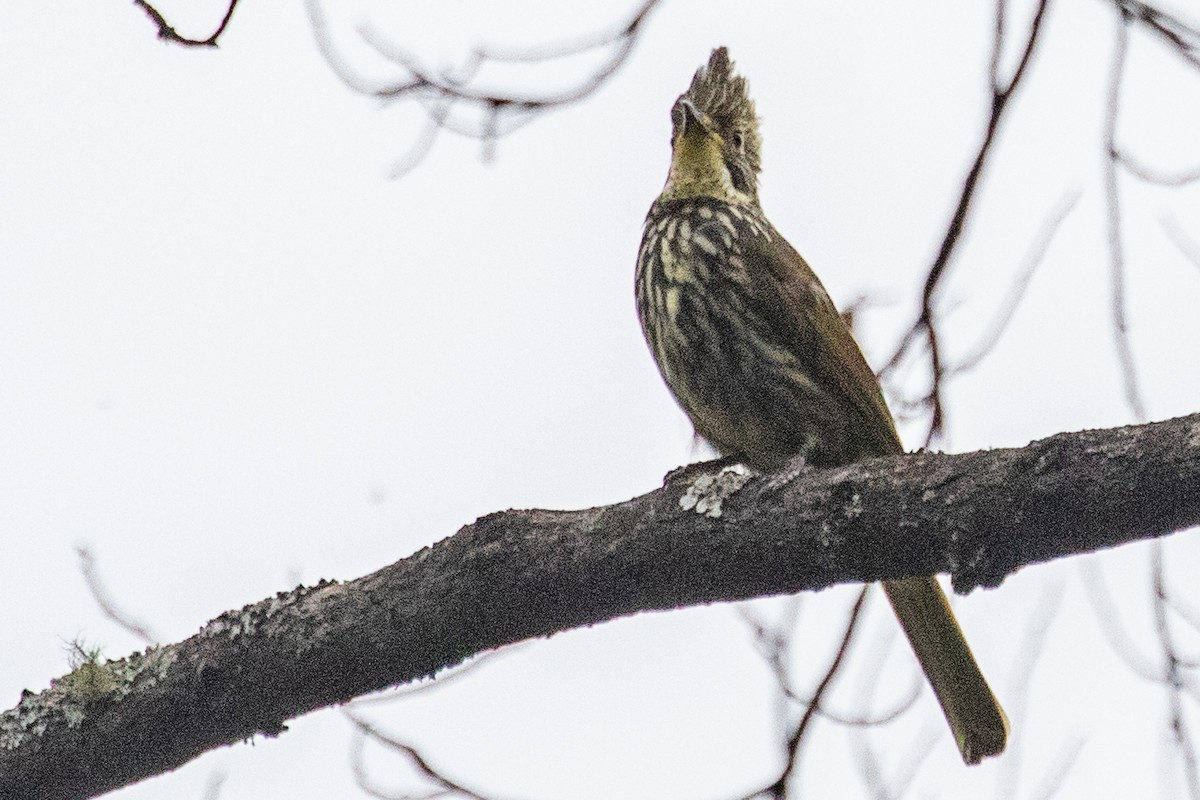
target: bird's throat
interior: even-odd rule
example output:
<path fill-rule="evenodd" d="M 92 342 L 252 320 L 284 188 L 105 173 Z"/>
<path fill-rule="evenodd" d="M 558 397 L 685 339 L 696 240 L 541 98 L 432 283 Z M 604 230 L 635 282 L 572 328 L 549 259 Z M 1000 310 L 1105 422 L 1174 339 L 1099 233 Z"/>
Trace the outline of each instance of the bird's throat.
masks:
<path fill-rule="evenodd" d="M 720 140 L 714 135 L 704 130 L 690 129 L 675 139 L 669 176 L 661 197 L 665 199 L 713 198 L 733 204 L 742 204 L 750 201 L 750 196 L 736 188 L 722 154 Z"/>

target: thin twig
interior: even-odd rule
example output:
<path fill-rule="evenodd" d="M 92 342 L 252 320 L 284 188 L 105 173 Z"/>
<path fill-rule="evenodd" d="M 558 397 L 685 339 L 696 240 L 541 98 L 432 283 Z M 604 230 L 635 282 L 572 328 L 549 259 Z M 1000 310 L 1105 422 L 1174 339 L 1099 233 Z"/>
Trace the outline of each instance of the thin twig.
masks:
<path fill-rule="evenodd" d="M 534 114 L 582 101 L 600 89 L 628 59 L 647 19 L 661 0 L 645 0 L 625 22 L 605 32 L 585 35 L 572 41 L 524 50 L 492 45 L 476 46 L 459 67 L 435 73 L 372 25 L 362 25 L 356 30 L 361 39 L 400 70 L 400 78 L 381 83 L 364 78 L 335 47 L 320 0 L 308 0 L 307 5 L 317 47 L 335 74 L 353 91 L 389 102 L 412 99 L 424 106 L 432 128 L 425 131 L 411 150 L 398 163 L 391 173 L 395 176 L 409 171 L 430 151 L 437 132 L 443 129 L 482 141 L 485 161 L 493 157 L 497 141 L 526 123 Z M 492 91 L 475 88 L 471 83 L 487 62 L 544 63 L 606 48 L 612 51 L 595 71 L 564 91 L 525 95 L 518 90 Z M 463 107 L 474 110 L 478 119 L 468 125 L 452 113 Z"/>
<path fill-rule="evenodd" d="M 1026 75 L 1042 31 L 1049 0 L 1040 0 L 1035 11 L 1020 60 L 1010 79 L 1004 83 L 999 74 L 1005 27 L 1005 0 L 998 0 L 989 77 L 992 96 L 991 110 L 983 138 L 965 178 L 957 203 L 933 263 L 927 274 L 922 294 L 919 315 L 882 371 L 891 372 L 908 353 L 919 338 L 927 345 L 930 370 L 930 388 L 924 400 L 930 411 L 930 421 L 926 439 L 926 447 L 941 434 L 945 425 L 945 411 L 943 399 L 943 363 L 934 306 L 935 294 L 947 271 L 962 236 L 982 176 L 1010 101 Z"/>
<path fill-rule="evenodd" d="M 1167 603 L 1185 623 L 1198 633 L 1200 633 L 1200 610 L 1194 606 L 1177 592 L 1167 592 Z"/>
<path fill-rule="evenodd" d="M 871 796 L 877 800 L 886 800 L 903 797 L 915 779 L 922 766 L 934 749 L 942 734 L 933 727 L 926 727 L 921 735 L 912 737 L 905 753 L 896 760 L 902 770 L 899 775 L 890 778 L 884 777 L 882 765 L 871 747 L 865 735 L 857 737 L 857 753 L 861 774 Z"/>
<path fill-rule="evenodd" d="M 859 767 L 858 771 L 869 796 L 874 800 L 893 800 L 900 795 L 892 791 L 883 773 L 883 767 L 875 753 L 869 746 L 865 737 L 860 737 L 858 744 L 857 759 Z"/>
<path fill-rule="evenodd" d="M 1112 599 L 1100 560 L 1095 557 L 1087 557 L 1078 562 L 1082 575 L 1082 583 L 1090 603 L 1097 623 L 1112 652 L 1118 656 L 1134 674 L 1145 680 L 1154 682 L 1158 680 L 1161 673 L 1156 664 L 1145 655 L 1121 622 L 1120 614 Z"/>
<path fill-rule="evenodd" d="M 1080 736 L 1066 742 L 1059 750 L 1057 756 L 1044 771 L 1029 796 L 1035 800 L 1052 800 L 1059 795 L 1061 790 L 1078 759 L 1086 740 Z"/>
<path fill-rule="evenodd" d="M 1061 609 L 1064 592 L 1064 582 L 1061 577 L 1051 577 L 1043 587 L 1033 612 L 1026 623 L 1021 642 L 1014 650 L 1014 663 L 1008 683 L 1009 689 L 1006 704 L 1014 724 L 1020 727 L 1025 722 L 1033 676 L 1045 650 L 1045 643 L 1051 626 Z M 1023 752 L 1023 739 L 1017 736 L 1012 742 L 1009 753 L 1002 763 L 1002 770 L 996 784 L 996 798 L 1009 798 L 1018 796 L 1018 785 Z"/>
<path fill-rule="evenodd" d="M 957 375 L 975 368 L 993 351 L 1013 318 L 1037 268 L 1041 264 L 1050 245 L 1065 219 L 1074 208 L 1080 196 L 1080 192 L 1076 191 L 1063 198 L 1044 220 L 1026 254 L 1021 268 L 1011 282 L 1008 294 L 1002 302 L 991 325 L 969 354 L 947 371 L 948 375 Z"/>
<path fill-rule="evenodd" d="M 1164 230 L 1170 239 L 1187 259 L 1200 269 L 1200 245 L 1186 234 L 1176 219 L 1170 216 L 1164 216 L 1160 221 Z"/>
<path fill-rule="evenodd" d="M 205 782 L 204 800 L 219 800 L 221 792 L 228 776 L 226 772 L 222 770 L 217 770 L 210 773 Z"/>
<path fill-rule="evenodd" d="M 1200 180 L 1200 167 L 1172 172 L 1167 172 L 1147 165 L 1136 159 L 1123 150 L 1119 150 L 1114 147 L 1115 157 L 1120 164 L 1131 174 L 1145 182 L 1172 188 L 1182 187 Z"/>
<path fill-rule="evenodd" d="M 939 723 L 935 722 L 924 726 L 922 734 L 913 738 L 901 760 L 901 765 L 905 768 L 899 775 L 894 777 L 891 782 L 897 797 L 901 797 L 907 793 L 908 789 L 915 780 L 922 766 L 934 751 L 935 747 L 942 736 Z"/>
<path fill-rule="evenodd" d="M 432 150 L 439 134 L 447 128 L 446 123 L 453 103 L 442 100 L 425 104 L 427 117 L 425 126 L 417 139 L 402 157 L 392 164 L 390 175 L 393 179 L 400 178 L 417 167 Z"/>
<path fill-rule="evenodd" d="M 787 785 L 797 766 L 800 747 L 805 731 L 819 710 L 825 694 L 838 672 L 847 653 L 871 587 L 869 583 L 862 587 L 848 617 L 842 640 L 833 660 L 815 691 L 812 699 L 798 723 L 792 729 L 785 744 L 786 762 L 778 778 L 770 784 L 742 796 L 739 800 L 755 800 L 755 798 L 768 797 L 778 800 L 787 796 Z M 768 640 L 775 635 L 790 639 L 790 633 L 763 633 Z M 743 618 L 755 628 L 753 618 L 743 614 Z M 756 632 L 765 631 L 764 627 L 758 626 Z M 786 685 L 786 681 L 780 681 L 781 685 Z"/>
<path fill-rule="evenodd" d="M 179 45 L 189 47 L 217 47 L 219 38 L 227 28 L 239 0 L 229 0 L 229 5 L 219 25 L 212 35 L 202 40 L 182 36 L 168 23 L 163 15 L 146 0 L 133 0 L 134 5 L 143 10 L 146 14 L 158 27 L 157 38 Z"/>
<path fill-rule="evenodd" d="M 380 800 L 421 800 L 458 795 L 469 800 L 489 800 L 486 796 L 471 790 L 451 779 L 430 764 L 416 748 L 384 733 L 371 723 L 346 710 L 343 715 L 355 726 L 357 735 L 352 753 L 352 770 L 359 788 L 367 794 Z M 373 785 L 367 773 L 363 759 L 366 739 L 374 741 L 407 758 L 423 777 L 439 787 L 434 793 L 415 795 L 407 793 L 388 793 Z"/>
<path fill-rule="evenodd" d="M 156 644 L 159 640 L 148 625 L 138 620 L 128 613 L 119 608 L 101 581 L 93 553 L 88 548 L 81 546 L 76 549 L 80 560 L 80 567 L 86 584 L 93 598 L 108 619 L 148 644 Z"/>
<path fill-rule="evenodd" d="M 1138 0 L 1114 0 L 1125 18 L 1143 25 L 1166 42 L 1184 59 L 1194 66 L 1200 69 L 1200 31 L 1176 17 L 1166 12 Z"/>
<path fill-rule="evenodd" d="M 767 625 L 755 617 L 745 608 L 739 606 L 738 613 L 742 620 L 751 630 L 757 647 L 772 673 L 780 698 L 785 701 L 781 708 L 786 711 L 788 704 L 794 704 L 807 708 L 813 708 L 823 717 L 836 724 L 848 727 L 872 727 L 885 725 L 895 720 L 913 707 L 922 692 L 923 680 L 917 675 L 905 696 L 891 708 L 877 714 L 853 714 L 829 709 L 825 703 L 817 704 L 814 696 L 803 696 L 792 684 L 789 658 L 792 647 L 792 634 L 795 630 L 795 621 L 799 608 L 798 604 L 789 607 L 789 612 L 776 625 Z"/>
<path fill-rule="evenodd" d="M 1103 164 L 1103 179 L 1105 188 L 1110 268 L 1111 311 L 1114 343 L 1126 402 L 1137 421 L 1143 421 L 1146 416 L 1145 404 L 1141 394 L 1128 331 L 1124 252 L 1118 176 L 1117 172 L 1118 152 L 1115 138 L 1120 105 L 1122 83 L 1125 71 L 1131 14 L 1125 6 L 1118 5 L 1119 11 L 1109 76 L 1104 132 L 1105 158 Z"/>
<path fill-rule="evenodd" d="M 842 639 L 834 658 L 822 679 L 815 689 L 812 700 L 788 739 L 786 752 L 787 756 L 786 763 L 778 779 L 763 791 L 778 800 L 787 796 L 787 785 L 799 766 L 800 748 L 807 730 L 848 653 L 863 609 L 871 588 L 869 584 L 863 586 L 849 614 Z"/>
<path fill-rule="evenodd" d="M 1191 800 L 1200 800 L 1200 767 L 1197 763 L 1195 748 L 1184 714 L 1183 705 L 1183 690 L 1185 683 L 1181 673 L 1183 668 L 1179 659 L 1167 615 L 1168 600 L 1165 586 L 1164 543 L 1156 540 L 1152 545 L 1151 567 L 1153 590 L 1155 629 L 1161 649 L 1163 664 L 1161 680 L 1167 691 L 1168 712 L 1174 745 L 1183 763 L 1184 778 Z"/>
<path fill-rule="evenodd" d="M 792 702 L 799 702 L 795 697 L 791 686 L 787 661 L 793 635 L 797 628 L 803 599 L 803 595 L 795 595 L 786 599 L 783 612 L 773 625 L 768 624 L 751 612 L 750 604 L 742 603 L 735 606 L 736 612 L 744 624 L 750 629 L 756 648 L 770 670 L 775 681 L 774 708 L 780 729 L 786 729 L 791 712 Z"/>
<path fill-rule="evenodd" d="M 834 712 L 821 705 L 816 709 L 821 716 L 839 725 L 847 727 L 875 727 L 885 725 L 899 718 L 913 707 L 920 696 L 923 684 L 918 677 L 910 686 L 906 694 L 890 709 L 871 715 L 866 714 L 855 716 L 841 712 Z M 815 698 L 806 698 L 799 696 L 793 696 L 797 702 L 806 704 L 810 708 L 816 705 Z"/>

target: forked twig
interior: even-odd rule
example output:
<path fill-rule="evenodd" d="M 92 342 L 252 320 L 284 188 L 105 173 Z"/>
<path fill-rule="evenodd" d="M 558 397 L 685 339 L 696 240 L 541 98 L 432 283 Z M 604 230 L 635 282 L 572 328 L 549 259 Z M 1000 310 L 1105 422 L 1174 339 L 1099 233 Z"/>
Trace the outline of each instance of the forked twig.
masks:
<path fill-rule="evenodd" d="M 414 99 L 425 111 L 429 123 L 414 146 L 394 165 L 393 176 L 399 176 L 415 167 L 431 149 L 439 132 L 446 130 L 482 141 L 485 159 L 490 157 L 499 138 L 514 131 L 540 112 L 580 102 L 595 93 L 628 59 L 646 20 L 661 0 L 645 0 L 625 22 L 608 31 L 534 49 L 520 50 L 487 45 L 475 47 L 458 68 L 439 72 L 430 69 L 375 27 L 365 24 L 356 30 L 362 40 L 401 72 L 398 78 L 382 82 L 368 79 L 351 66 L 335 46 L 320 0 L 308 0 L 307 6 L 318 48 L 334 73 L 353 91 L 389 102 Z M 606 59 L 586 77 L 566 90 L 538 94 L 516 91 L 492 91 L 474 87 L 473 81 L 488 62 L 521 63 L 543 63 L 604 49 L 611 50 Z M 453 113 L 461 107 L 475 110 L 477 119 L 467 124 Z"/>

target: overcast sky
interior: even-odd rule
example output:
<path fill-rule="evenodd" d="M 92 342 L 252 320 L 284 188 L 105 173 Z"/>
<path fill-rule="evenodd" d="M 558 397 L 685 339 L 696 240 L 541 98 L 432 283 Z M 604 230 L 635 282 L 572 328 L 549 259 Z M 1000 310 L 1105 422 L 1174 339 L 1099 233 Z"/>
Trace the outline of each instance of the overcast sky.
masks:
<path fill-rule="evenodd" d="M 10 3 L 0 14 L 0 682 L 0 708 L 67 671 L 66 643 L 78 637 L 117 658 L 143 646 L 100 612 L 82 580 L 77 547 L 89 547 L 114 598 L 166 643 L 188 637 L 212 617 L 298 583 L 359 577 L 446 536 L 485 513 L 512 507 L 576 508 L 613 503 L 656 488 L 667 471 L 697 456 L 688 424 L 661 383 L 638 330 L 631 284 L 642 219 L 667 174 L 670 105 L 714 46 L 728 44 L 764 119 L 763 207 L 811 263 L 839 304 L 868 293 L 874 304 L 859 319 L 864 351 L 878 367 L 907 326 L 986 118 L 993 7 L 985 2 L 726 3 L 670 0 L 655 12 L 629 62 L 588 101 L 544 115 L 499 142 L 489 160 L 477 142 L 447 134 L 410 174 L 390 176 L 422 129 L 419 105 L 384 105 L 350 91 L 320 57 L 303 4 L 244 3 L 216 51 L 170 47 L 130 2 Z M 523 645 L 445 688 L 362 711 L 463 782 L 502 798 L 732 798 L 772 779 L 780 763 L 768 675 L 731 606 L 640 616 Z M 1103 107 L 1116 12 L 1102 0 L 1060 0 L 1051 10 L 1043 48 L 1013 109 L 941 302 L 952 360 L 972 351 L 1051 213 L 1076 197 L 999 348 L 949 387 L 947 451 L 1021 445 L 1059 431 L 1133 423 L 1113 352 L 1101 174 Z M 1010 754 L 976 769 L 964 769 L 929 692 L 891 727 L 866 731 L 819 722 L 801 768 L 806 797 L 866 796 L 860 765 L 869 748 L 893 785 L 915 771 L 908 797 L 1033 797 L 1070 760 L 1058 797 L 1181 796 L 1180 767 L 1169 745 L 1165 693 L 1126 664 L 1159 664 L 1151 629 L 1148 546 L 1024 570 L 998 589 L 955 600 L 969 639 L 1014 723 Z M 1162 188 L 1122 177 L 1131 341 L 1149 419 L 1200 411 L 1200 269 L 1171 238 L 1200 243 L 1200 186 Z M 437 69 L 460 61 L 473 44 L 550 44 L 601 31 L 633 10 L 622 3 L 379 3 L 326 3 L 335 40 L 362 71 L 382 79 L 391 69 L 355 38 L 368 21 L 398 47 Z M 208 754 L 173 773 L 111 795 L 126 800 L 197 797 L 220 775 L 222 799 L 354 797 L 350 726 L 335 709 L 296 720 L 285 735 Z M 1200 77 L 1148 36 L 1132 36 L 1117 139 L 1143 162 L 1168 173 L 1200 167 Z M 849 711 L 885 710 L 909 690 L 917 669 L 880 597 L 833 701 Z M 856 589 L 843 587 L 803 599 L 796 659 L 799 681 L 821 669 Z M 572 85 L 593 62 L 488 72 L 489 85 L 524 92 Z M 1168 578 L 1192 604 L 1200 551 L 1189 532 L 1167 542 Z M 1084 586 L 1102 578 L 1134 645 L 1117 655 Z M 161 5 L 182 33 L 205 36 L 223 13 L 222 3 Z M 370 768 L 386 787 L 409 786 L 393 758 L 373 751 Z M 1011 65 L 1030 3 L 1011 10 Z M 1200 635 L 1179 623 L 1181 652 L 1195 659 Z M 908 445 L 920 445 L 924 419 L 903 427 Z M 865 678 L 882 662 L 887 675 L 876 688 Z"/>

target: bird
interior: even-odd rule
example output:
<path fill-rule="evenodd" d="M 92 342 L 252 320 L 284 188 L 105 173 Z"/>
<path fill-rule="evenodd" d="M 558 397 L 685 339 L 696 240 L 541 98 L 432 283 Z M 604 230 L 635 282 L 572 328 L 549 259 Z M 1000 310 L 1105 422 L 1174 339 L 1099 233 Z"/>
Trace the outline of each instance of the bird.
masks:
<path fill-rule="evenodd" d="M 672 107 L 672 153 L 667 182 L 647 214 L 637 261 L 635 287 L 637 311 L 645 339 L 663 379 L 699 435 L 721 453 L 761 473 L 775 471 L 798 456 L 814 468 L 841 466 L 865 459 L 905 452 L 879 383 L 842 316 L 813 270 L 764 215 L 758 195 L 762 143 L 757 113 L 745 77 L 738 75 L 725 47 L 716 48 Z M 943 711 L 964 762 L 974 764 L 1003 752 L 1009 732 L 1007 719 L 981 671 L 935 576 L 883 580 L 886 594 Z"/>

